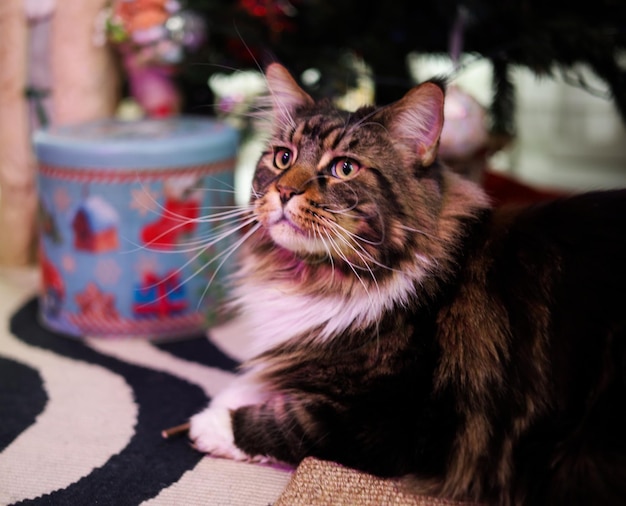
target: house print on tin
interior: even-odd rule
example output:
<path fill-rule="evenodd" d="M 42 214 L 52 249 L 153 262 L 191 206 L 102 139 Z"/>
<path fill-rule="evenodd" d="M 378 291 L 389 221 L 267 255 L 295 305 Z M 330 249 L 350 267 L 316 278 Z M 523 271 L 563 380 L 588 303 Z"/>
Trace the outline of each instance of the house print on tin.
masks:
<path fill-rule="evenodd" d="M 72 222 L 72 226 L 74 233 L 74 249 L 95 253 L 109 251 L 117 249 L 119 245 L 118 235 L 119 217 L 114 208 L 101 197 L 96 195 L 92 195 L 85 198 L 77 210 Z"/>

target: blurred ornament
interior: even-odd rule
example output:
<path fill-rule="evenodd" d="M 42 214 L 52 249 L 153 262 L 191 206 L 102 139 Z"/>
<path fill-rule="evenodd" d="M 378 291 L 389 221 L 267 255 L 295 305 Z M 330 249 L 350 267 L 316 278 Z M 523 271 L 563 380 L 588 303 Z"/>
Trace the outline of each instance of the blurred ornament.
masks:
<path fill-rule="evenodd" d="M 444 124 L 441 136 L 439 153 L 442 158 L 461 159 L 469 157 L 485 147 L 489 138 L 488 134 L 485 108 L 469 94 L 456 86 L 449 86 L 446 92 L 446 98 L 444 108 Z"/>
<path fill-rule="evenodd" d="M 260 18 L 264 18 L 267 25 L 274 34 L 277 34 L 284 31 L 294 29 L 294 23 L 288 18 L 294 18 L 297 14 L 297 10 L 293 4 L 287 0 L 240 0 L 241 7 L 249 14 L 254 17 Z"/>
<path fill-rule="evenodd" d="M 444 124 L 440 140 L 439 155 L 441 160 L 455 172 L 475 182 L 481 182 L 487 168 L 487 161 L 490 154 L 486 110 L 474 97 L 456 86 L 449 86 L 446 92 L 446 98 L 444 106 Z"/>
<path fill-rule="evenodd" d="M 123 60 L 128 73 L 129 88 L 132 95 L 148 117 L 155 118 L 163 118 L 176 115 L 180 111 L 181 103 L 181 98 L 174 81 L 175 68 L 167 65 L 145 65 L 135 60 L 136 54 L 127 54 Z"/>
<path fill-rule="evenodd" d="M 192 51 L 199 49 L 206 40 L 207 36 L 207 30 L 206 23 L 202 17 L 196 13 L 188 10 L 183 10 L 173 15 L 164 23 L 170 40 L 177 43 L 181 46 Z"/>
<path fill-rule="evenodd" d="M 216 99 L 216 114 L 221 117 L 240 130 L 246 130 L 249 126 L 250 112 L 256 99 L 265 93 L 267 89 L 265 78 L 259 71 L 243 71 L 230 74 L 216 73 L 210 77 L 208 84 Z"/>
<path fill-rule="evenodd" d="M 128 75 L 130 89 L 133 96 L 149 117 L 162 117 L 177 114 L 180 110 L 181 100 L 173 79 L 177 71 L 177 66 L 183 61 L 186 50 L 197 50 L 207 39 L 207 31 L 205 21 L 194 12 L 182 10 L 180 3 L 174 0 L 114 0 L 107 14 L 105 28 L 108 40 L 117 46 L 122 56 L 125 69 Z"/>

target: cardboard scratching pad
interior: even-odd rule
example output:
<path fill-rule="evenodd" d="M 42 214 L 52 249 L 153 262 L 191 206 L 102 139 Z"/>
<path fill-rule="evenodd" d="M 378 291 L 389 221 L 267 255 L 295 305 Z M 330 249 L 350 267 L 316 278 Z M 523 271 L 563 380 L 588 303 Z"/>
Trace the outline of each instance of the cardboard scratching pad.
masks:
<path fill-rule="evenodd" d="M 387 505 L 408 506 L 467 506 L 471 504 L 424 496 L 414 495 L 403 491 L 398 480 L 390 479 L 382 479 L 371 475 L 347 468 L 332 462 L 323 461 L 313 458 L 307 458 L 299 465 L 283 493 L 274 506 L 373 506 Z"/>

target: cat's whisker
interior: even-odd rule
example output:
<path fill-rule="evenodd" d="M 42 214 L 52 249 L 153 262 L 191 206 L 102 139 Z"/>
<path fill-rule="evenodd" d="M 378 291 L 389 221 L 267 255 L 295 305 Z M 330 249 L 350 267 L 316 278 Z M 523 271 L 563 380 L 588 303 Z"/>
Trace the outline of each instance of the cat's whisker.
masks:
<path fill-rule="evenodd" d="M 368 261 L 377 266 L 388 271 L 395 272 L 400 272 L 399 270 L 379 262 L 370 252 L 365 249 L 361 242 L 376 246 L 382 243 L 368 241 L 358 235 L 351 232 L 335 222 L 329 220 L 328 223 L 331 228 L 336 228 L 344 234 L 337 234 L 346 238 L 350 238 L 354 244 L 346 243 L 358 253 L 355 248 L 357 246 Z"/>
<path fill-rule="evenodd" d="M 323 206 L 324 210 L 334 214 L 338 214 L 347 213 L 354 210 L 354 209 L 358 208 L 359 202 L 359 196 L 357 191 L 353 187 L 348 186 L 347 188 L 352 192 L 355 198 L 354 203 L 343 209 L 334 209 L 329 206 Z"/>
<path fill-rule="evenodd" d="M 258 191 L 252 184 L 250 187 L 250 192 L 252 197 L 256 200 L 260 199 L 263 195 L 263 194 Z"/>
<path fill-rule="evenodd" d="M 358 193 L 353 188 L 349 188 L 354 194 L 356 198 L 355 203 L 344 209 L 333 209 L 329 207 L 324 207 L 324 210 L 332 214 L 344 216 L 356 220 L 364 219 L 361 213 L 356 213 L 350 212 L 358 209 L 359 203 Z M 383 244 L 385 239 L 384 230 L 385 231 L 383 218 L 381 214 L 377 213 L 380 223 L 380 229 L 382 233 L 380 240 L 376 242 L 375 241 L 371 241 L 361 237 L 356 236 L 363 242 L 376 246 Z M 344 228 L 345 233 L 349 232 Z"/>
<path fill-rule="evenodd" d="M 329 249 L 332 249 L 335 253 L 338 256 L 349 266 L 357 278 L 361 283 L 366 290 L 367 288 L 364 283 L 361 279 L 358 273 L 350 261 L 341 250 L 327 229 L 323 229 L 324 234 L 328 241 Z"/>
<path fill-rule="evenodd" d="M 245 39 L 240 32 L 238 27 L 234 26 L 235 30 L 241 42 L 264 79 L 268 93 L 257 98 L 256 102 L 261 105 L 255 107 L 257 114 L 257 120 L 259 116 L 268 121 L 271 126 L 276 115 L 272 113 L 273 109 L 277 107 L 281 109 L 282 113 L 281 117 L 289 116 L 291 126 L 295 126 L 295 120 L 288 109 L 284 106 L 280 100 L 276 100 L 276 98 L 269 83 L 264 69 L 248 45 Z"/>
<path fill-rule="evenodd" d="M 247 220 L 240 223 L 235 226 L 230 226 L 230 224 L 225 224 L 224 227 L 228 227 L 225 231 L 217 233 L 214 231 L 208 236 L 195 241 L 186 243 L 187 248 L 179 248 L 174 252 L 179 253 L 187 253 L 195 251 L 199 249 L 203 249 L 205 250 L 215 245 L 221 241 L 245 228 L 255 222 L 255 218 L 252 217 Z"/>
<path fill-rule="evenodd" d="M 195 235 L 196 239 L 194 242 L 189 241 L 181 244 L 204 243 L 212 237 L 217 235 L 224 230 L 228 231 L 237 226 L 238 225 L 245 226 L 253 222 L 255 218 L 248 212 L 247 212 L 236 215 L 216 217 L 212 215 L 198 220 L 197 223 L 214 223 L 205 233 L 205 235 L 200 235 L 198 231 Z M 240 230 L 240 226 L 233 230 Z"/>
<path fill-rule="evenodd" d="M 343 232 L 356 240 L 356 241 L 374 246 L 378 246 L 384 243 L 384 234 L 380 240 L 375 241 L 367 239 L 361 236 L 350 231 L 343 226 L 337 222 L 331 220 L 327 220 L 331 227 L 337 228 Z"/>
<path fill-rule="evenodd" d="M 214 213 L 196 218 L 189 219 L 189 218 L 183 220 L 182 218 L 175 220 L 170 218 L 170 221 L 177 221 L 178 223 L 169 228 L 153 239 L 153 243 L 158 243 L 160 238 L 161 239 L 182 226 L 190 224 L 194 224 L 217 223 L 218 225 L 212 227 L 211 232 L 213 233 L 219 230 L 244 221 L 249 221 L 251 218 L 250 210 L 246 208 L 240 209 L 233 209 L 221 212 Z"/>
<path fill-rule="evenodd" d="M 245 217 L 251 214 L 251 209 L 247 207 L 243 208 L 235 208 L 228 210 L 210 214 L 197 218 L 193 220 L 187 220 L 192 222 L 201 223 L 209 223 L 222 221 L 230 218 Z"/>
<path fill-rule="evenodd" d="M 335 250 L 344 260 L 350 268 L 351 268 L 357 279 L 363 287 L 367 297 L 371 306 L 375 306 L 375 302 L 369 288 L 365 282 L 357 272 L 354 266 L 340 250 L 340 249 L 331 237 L 329 232 L 326 232 L 329 239 Z M 371 269 L 369 269 L 370 274 L 377 291 L 379 299 L 381 296 L 381 292 L 379 283 Z M 379 333 L 379 322 L 375 321 L 375 333 L 377 344 L 379 341 L 380 336 Z M 362 259 L 366 265 L 368 264 Z M 379 350 L 378 345 L 376 350 Z"/>
<path fill-rule="evenodd" d="M 235 222 L 245 217 L 250 212 L 246 209 L 235 209 L 218 213 L 215 213 L 197 218 L 190 218 L 180 214 L 165 211 L 162 216 L 168 220 L 172 225 L 164 230 L 159 234 L 151 239 L 151 241 L 145 245 L 149 249 L 150 245 L 155 244 L 162 244 L 161 240 L 183 227 L 187 227 L 191 224 L 222 222 L 228 219 L 236 218 Z M 133 244 L 139 248 L 143 247 L 141 245 Z M 169 245 L 176 246 L 177 242 Z"/>
<path fill-rule="evenodd" d="M 316 236 L 322 243 L 327 253 L 330 264 L 331 264 L 332 280 L 334 280 L 335 272 L 335 268 L 333 256 L 331 251 L 321 231 L 321 227 L 318 223 L 314 223 L 314 227 L 316 230 Z"/>
<path fill-rule="evenodd" d="M 406 226 L 407 225 L 399 224 L 398 227 L 404 230 L 422 235 L 434 240 L 438 239 L 437 238 L 437 237 L 422 230 Z"/>
<path fill-rule="evenodd" d="M 347 131 L 350 133 L 359 129 L 364 126 L 373 125 L 381 128 L 387 132 L 386 126 L 379 122 L 374 121 L 370 122 L 368 121 L 382 110 L 382 107 L 376 107 L 370 113 L 366 115 L 357 122 L 351 126 L 351 128 Z"/>
<path fill-rule="evenodd" d="M 252 201 L 248 203 L 251 209 L 254 209 L 254 204 L 251 202 L 258 200 L 264 196 L 267 193 L 263 191 L 256 188 L 255 188 L 254 184 L 254 180 L 250 182 L 249 190 Z"/>
<path fill-rule="evenodd" d="M 350 244 L 348 240 L 341 234 L 336 233 L 338 234 L 334 234 L 335 238 L 339 240 L 345 245 L 352 250 L 353 250 L 356 255 L 360 257 L 364 265 L 358 265 L 348 259 L 344 251 L 340 247 L 338 240 L 333 240 L 333 244 L 337 253 L 341 252 L 341 258 L 346 262 L 350 263 L 353 270 L 357 269 L 361 271 L 367 271 L 371 272 L 371 270 L 368 266 L 364 257 L 358 252 L 354 246 Z"/>
<path fill-rule="evenodd" d="M 164 244 L 159 241 L 168 235 L 168 230 L 156 237 L 150 242 L 144 245 L 133 243 L 136 248 L 132 251 L 157 249 L 153 246 L 159 243 L 159 246 L 166 246 L 170 249 L 165 249 L 159 248 L 159 254 L 170 254 L 191 253 L 199 250 L 203 251 L 242 229 L 246 227 L 255 221 L 255 217 L 250 217 L 244 221 L 240 219 L 218 225 L 208 232 L 207 236 L 199 236 L 196 234 L 197 239 L 179 243 Z M 178 226 L 170 228 L 174 231 Z"/>
<path fill-rule="evenodd" d="M 185 221 L 181 220 L 178 223 L 164 230 L 144 244 L 140 244 L 126 237 L 126 241 L 130 243 L 134 248 L 132 249 L 125 250 L 124 253 L 134 253 L 138 251 L 147 250 L 149 251 L 157 249 L 156 245 L 159 245 L 159 252 L 163 254 L 172 254 L 180 252 L 176 250 L 172 251 L 167 249 L 161 251 L 162 247 L 171 248 L 176 248 L 179 244 L 176 242 L 170 242 L 166 243 L 162 240 L 179 229 L 185 226 L 190 220 Z"/>
<path fill-rule="evenodd" d="M 283 129 L 295 129 L 296 125 L 296 122 L 289 107 L 282 103 L 282 102 L 279 98 L 271 88 L 269 88 L 269 96 L 273 104 L 273 108 L 277 109 L 281 112 L 278 115 L 276 110 L 274 110 L 270 117 L 275 121 L 277 120 L 281 122 L 277 127 Z"/>
<path fill-rule="evenodd" d="M 349 126 L 352 115 L 351 113 L 348 113 L 344 121 L 343 127 L 341 132 L 340 137 L 344 137 L 345 136 L 347 131 L 348 131 L 348 126 Z"/>
<path fill-rule="evenodd" d="M 235 190 L 230 188 L 226 189 L 221 188 L 217 188 L 201 187 L 202 188 L 197 188 L 196 191 L 204 193 L 209 193 L 230 194 L 235 194 L 236 192 Z"/>
<path fill-rule="evenodd" d="M 236 190 L 234 185 L 229 183 L 218 177 L 214 176 L 205 176 L 207 182 L 210 181 L 215 183 L 222 188 L 206 188 L 200 187 L 199 190 L 204 190 L 209 189 L 217 191 L 221 191 L 225 193 L 235 193 Z"/>
<path fill-rule="evenodd" d="M 341 209 L 335 209 L 328 207 L 324 207 L 324 210 L 332 214 L 340 215 L 344 215 L 351 218 L 358 218 L 357 214 L 352 213 L 357 207 L 358 206 L 358 202 L 356 202 L 356 203 L 348 207 Z"/>
<path fill-rule="evenodd" d="M 209 265 L 219 258 L 224 257 L 217 266 L 206 284 L 206 286 L 199 300 L 198 305 L 199 306 L 204 298 L 209 288 L 226 261 L 239 249 L 239 247 L 259 229 L 261 226 L 258 222 L 253 226 L 244 235 L 233 244 L 217 255 L 210 261 L 205 264 L 198 272 L 198 273 L 203 270 Z"/>
<path fill-rule="evenodd" d="M 248 207 L 249 206 L 245 206 L 234 204 L 236 205 L 217 205 L 203 206 L 202 209 L 206 209 L 211 210 L 213 209 L 231 211 L 245 211 Z"/>
<path fill-rule="evenodd" d="M 223 266 L 228 259 L 253 233 L 257 231 L 260 226 L 258 223 L 233 244 L 222 250 L 219 254 L 215 255 L 207 262 L 203 262 L 201 266 L 197 268 L 174 286 L 159 296 L 157 300 L 161 300 L 165 299 L 174 292 L 186 284 L 213 263 L 222 258 L 206 285 L 201 296 L 198 301 L 197 306 L 199 308 L 208 289 Z M 169 280 L 174 279 L 210 248 L 218 242 L 232 235 L 237 232 L 242 228 L 247 226 L 254 220 L 250 220 L 242 224 L 214 237 L 211 241 L 186 249 L 179 249 L 176 251 L 164 251 L 161 253 L 176 253 L 195 252 L 195 254 L 182 265 L 170 273 L 160 282 L 165 283 Z"/>
<path fill-rule="evenodd" d="M 361 123 L 361 127 L 366 126 L 374 126 L 382 129 L 387 132 L 388 132 L 388 129 L 384 125 L 379 122 L 375 121 L 371 121 L 373 122 L 365 122 Z"/>
<path fill-rule="evenodd" d="M 217 210 L 217 212 L 212 212 L 207 214 L 203 217 L 219 216 L 232 214 L 233 215 L 244 214 L 252 209 L 249 205 L 227 205 L 225 206 L 207 206 L 206 209 L 213 210 Z"/>
<path fill-rule="evenodd" d="M 161 215 L 173 219 L 189 220 L 189 218 L 173 211 L 157 200 L 149 188 L 143 181 L 139 181 L 140 186 L 146 199 L 151 205 L 146 207 L 145 209 L 155 213 L 160 212 Z M 231 194 L 235 193 L 234 188 L 223 181 L 218 180 L 214 178 L 208 178 L 216 181 L 226 188 L 210 188 L 199 186 L 192 188 L 194 192 L 211 192 L 227 194 Z M 208 206 L 206 207 L 202 207 L 202 209 L 212 209 Z"/>
<path fill-rule="evenodd" d="M 355 276 L 357 280 L 362 286 L 365 292 L 370 300 L 371 302 L 371 297 L 368 286 L 357 271 L 356 267 L 347 257 L 343 252 L 332 236 L 328 230 L 325 230 L 325 233 L 332 248 L 336 253 L 346 264 L 352 271 Z"/>
<path fill-rule="evenodd" d="M 358 246 L 362 249 L 358 243 L 354 243 L 349 236 L 345 236 L 342 234 L 336 234 L 336 237 L 351 250 L 356 254 L 361 261 L 364 267 L 356 266 L 354 267 L 367 271 L 370 275 L 378 291 L 380 292 L 378 281 L 368 261 L 378 265 L 378 262 L 367 252 L 363 249 L 363 253 L 359 252 L 356 246 Z"/>

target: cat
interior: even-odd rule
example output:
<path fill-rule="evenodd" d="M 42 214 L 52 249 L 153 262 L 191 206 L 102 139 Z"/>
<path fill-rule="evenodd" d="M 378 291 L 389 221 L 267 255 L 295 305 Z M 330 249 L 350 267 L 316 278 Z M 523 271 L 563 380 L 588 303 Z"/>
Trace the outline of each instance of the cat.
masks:
<path fill-rule="evenodd" d="M 626 190 L 598 191 L 525 207 L 494 209 L 480 186 L 449 171 L 438 160 L 437 149 L 443 122 L 445 83 L 431 81 L 418 85 L 397 102 L 381 107 L 366 106 L 354 112 L 338 111 L 329 100 L 314 101 L 278 62 L 266 68 L 273 123 L 271 137 L 256 169 L 238 268 L 232 293 L 239 328 L 254 335 L 257 355 L 245 364 L 237 380 L 190 420 L 190 437 L 198 450 L 222 457 L 253 461 L 274 460 L 294 465 L 310 455 L 380 476 L 399 477 L 410 490 L 448 498 L 502 505 L 626 504 Z"/>

